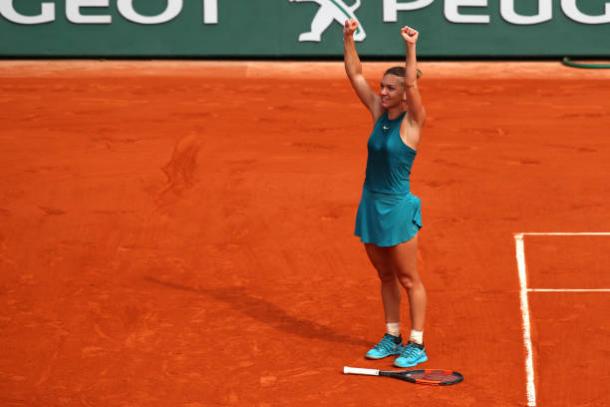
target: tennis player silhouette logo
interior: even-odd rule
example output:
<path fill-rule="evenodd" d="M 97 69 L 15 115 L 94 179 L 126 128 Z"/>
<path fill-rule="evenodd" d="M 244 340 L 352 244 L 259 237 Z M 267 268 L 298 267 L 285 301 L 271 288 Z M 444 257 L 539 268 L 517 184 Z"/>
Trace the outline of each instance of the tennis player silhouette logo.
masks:
<path fill-rule="evenodd" d="M 354 12 L 361 6 L 361 0 L 356 0 L 350 7 L 342 0 L 288 0 L 291 2 L 315 2 L 320 6 L 311 23 L 310 31 L 300 34 L 299 38 L 299 42 L 321 42 L 322 34 L 335 22 L 343 26 L 347 19 L 353 19 L 358 20 Z M 359 25 L 354 34 L 355 41 L 362 41 L 366 38 L 366 34 L 359 20 Z"/>

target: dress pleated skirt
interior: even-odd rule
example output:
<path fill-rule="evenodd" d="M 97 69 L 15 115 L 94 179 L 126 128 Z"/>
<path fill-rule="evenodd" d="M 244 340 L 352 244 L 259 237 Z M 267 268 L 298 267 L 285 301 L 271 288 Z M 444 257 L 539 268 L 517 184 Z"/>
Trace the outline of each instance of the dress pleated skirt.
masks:
<path fill-rule="evenodd" d="M 364 187 L 356 218 L 355 235 L 360 237 L 361 241 L 383 247 L 391 247 L 412 239 L 422 226 L 421 203 L 418 197 L 410 193 L 400 195 L 371 191 Z"/>

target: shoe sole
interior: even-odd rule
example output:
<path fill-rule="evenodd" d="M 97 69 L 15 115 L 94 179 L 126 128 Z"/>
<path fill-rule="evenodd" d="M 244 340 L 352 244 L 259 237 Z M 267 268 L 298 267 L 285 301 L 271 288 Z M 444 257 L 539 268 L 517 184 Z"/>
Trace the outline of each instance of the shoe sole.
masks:
<path fill-rule="evenodd" d="M 401 354 L 399 353 L 393 353 L 385 356 L 381 356 L 377 357 L 366 355 L 365 356 L 366 359 L 377 360 L 378 360 L 392 356 L 395 356 Z"/>
<path fill-rule="evenodd" d="M 403 368 L 407 368 L 415 366 L 418 364 L 426 362 L 428 360 L 427 356 L 424 356 L 416 361 L 415 363 L 411 364 L 397 364 L 395 360 L 394 365 L 394 366 Z"/>

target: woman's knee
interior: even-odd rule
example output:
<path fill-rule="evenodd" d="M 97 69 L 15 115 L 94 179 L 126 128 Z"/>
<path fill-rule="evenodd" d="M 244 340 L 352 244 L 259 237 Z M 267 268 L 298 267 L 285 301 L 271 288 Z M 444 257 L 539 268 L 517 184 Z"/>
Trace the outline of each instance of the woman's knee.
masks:
<path fill-rule="evenodd" d="M 422 283 L 417 272 L 413 271 L 413 272 L 403 270 L 397 274 L 397 278 L 401 285 L 406 289 L 410 289 L 414 287 L 422 285 Z"/>
<path fill-rule="evenodd" d="M 398 276 L 398 280 L 402 286 L 406 289 L 408 289 L 412 288 L 414 284 L 412 279 L 411 276 L 402 274 L 403 275 Z"/>
<path fill-rule="evenodd" d="M 397 277 L 393 270 L 386 268 L 377 269 L 377 270 L 379 278 L 382 283 L 392 283 L 396 282 Z"/>

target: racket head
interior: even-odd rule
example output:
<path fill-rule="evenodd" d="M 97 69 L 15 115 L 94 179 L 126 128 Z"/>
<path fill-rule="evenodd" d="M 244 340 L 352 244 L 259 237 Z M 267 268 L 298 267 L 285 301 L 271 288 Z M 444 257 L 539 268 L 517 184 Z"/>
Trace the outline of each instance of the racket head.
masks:
<path fill-rule="evenodd" d="M 442 386 L 453 385 L 461 382 L 465 379 L 462 374 L 456 371 L 436 369 L 425 369 L 421 370 L 391 371 L 380 371 L 379 375 L 398 379 L 413 383 L 427 385 Z"/>

